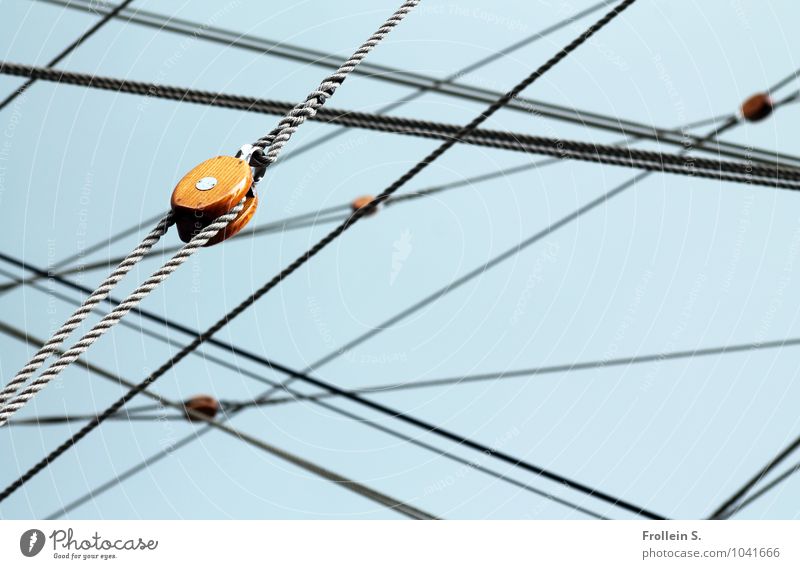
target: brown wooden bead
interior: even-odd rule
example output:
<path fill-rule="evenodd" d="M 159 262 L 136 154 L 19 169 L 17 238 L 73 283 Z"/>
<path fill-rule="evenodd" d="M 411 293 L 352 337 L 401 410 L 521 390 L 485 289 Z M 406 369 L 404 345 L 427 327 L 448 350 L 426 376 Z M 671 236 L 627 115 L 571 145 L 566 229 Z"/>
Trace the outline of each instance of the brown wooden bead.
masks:
<path fill-rule="evenodd" d="M 236 234 L 248 223 L 255 213 L 258 201 L 253 190 L 253 178 L 251 168 L 245 161 L 231 156 L 219 156 L 203 162 L 191 170 L 178 182 L 172 195 L 171 205 L 180 239 L 186 242 L 215 219 L 227 212 L 247 196 L 244 207 L 238 216 L 208 242 L 206 246 L 218 243 Z"/>
<path fill-rule="evenodd" d="M 753 122 L 762 120 L 770 115 L 773 110 L 773 102 L 769 95 L 765 93 L 758 93 L 747 99 L 741 106 L 741 113 L 743 118 L 748 121 Z"/>
<path fill-rule="evenodd" d="M 186 401 L 184 404 L 185 409 L 193 411 L 211 419 L 215 417 L 219 410 L 219 404 L 216 399 L 208 395 L 198 395 Z M 200 421 L 186 412 L 186 418 L 190 421 Z"/>
<path fill-rule="evenodd" d="M 370 206 L 370 203 L 374 200 L 374 196 L 368 195 L 358 197 L 351 202 L 351 208 L 353 212 L 362 209 L 368 208 L 368 211 L 366 211 L 365 215 L 370 216 L 377 214 L 377 206 Z"/>

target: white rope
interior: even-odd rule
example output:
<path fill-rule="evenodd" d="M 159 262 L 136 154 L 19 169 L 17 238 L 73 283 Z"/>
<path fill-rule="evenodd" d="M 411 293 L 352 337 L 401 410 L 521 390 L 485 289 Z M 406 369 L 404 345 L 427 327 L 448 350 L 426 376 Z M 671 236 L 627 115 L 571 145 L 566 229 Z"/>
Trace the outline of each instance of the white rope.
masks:
<path fill-rule="evenodd" d="M 262 167 L 267 167 L 275 161 L 282 149 L 300 125 L 308 118 L 314 117 L 316 113 L 334 93 L 337 88 L 387 34 L 402 21 L 411 10 L 418 5 L 420 0 L 407 0 L 384 22 L 382 26 L 371 35 L 335 72 L 324 79 L 317 88 L 308 95 L 305 101 L 297 105 L 291 110 L 287 114 L 269 134 L 256 141 L 253 145 L 262 151 L 251 158 L 251 164 Z"/>
<path fill-rule="evenodd" d="M 56 353 L 59 346 L 121 279 L 144 255 L 157 241 L 174 221 L 171 214 L 164 218 L 153 232 L 121 264 L 37 353 L 0 393 L 0 426 L 6 423 L 7 419 L 22 407 L 64 369 L 69 365 L 105 332 L 116 324 L 122 317 L 191 255 L 236 217 L 243 207 L 244 199 L 233 210 L 217 219 L 177 252 L 175 256 L 97 324 L 71 348 L 62 354 L 48 369 L 10 401 L 6 403 L 25 383 L 47 358 Z M 334 93 L 337 88 L 387 34 L 402 21 L 409 11 L 418 5 L 421 0 L 406 0 L 335 72 L 324 79 L 317 88 L 308 95 L 306 100 L 292 108 L 271 132 L 251 146 L 258 151 L 246 157 L 252 165 L 263 170 L 275 161 L 285 145 L 300 125 L 317 112 Z M 257 173 L 256 182 L 261 177 Z"/>
<path fill-rule="evenodd" d="M 33 375 L 50 356 L 55 355 L 63 342 L 110 292 L 129 271 L 145 256 L 160 239 L 174 222 L 173 215 L 170 213 L 158 222 L 156 226 L 134 250 L 120 262 L 114 270 L 37 352 L 29 361 L 0 392 L 0 407 Z"/>
<path fill-rule="evenodd" d="M 145 297 L 182 264 L 194 253 L 237 217 L 243 208 L 246 198 L 243 198 L 232 210 L 216 219 L 188 242 L 168 261 L 127 297 L 113 310 L 100 320 L 97 324 L 69 349 L 62 354 L 57 360 L 13 399 L 0 410 L 0 426 L 4 425 L 10 417 L 20 409 L 62 371 L 77 359 L 100 337 L 117 323 Z"/>

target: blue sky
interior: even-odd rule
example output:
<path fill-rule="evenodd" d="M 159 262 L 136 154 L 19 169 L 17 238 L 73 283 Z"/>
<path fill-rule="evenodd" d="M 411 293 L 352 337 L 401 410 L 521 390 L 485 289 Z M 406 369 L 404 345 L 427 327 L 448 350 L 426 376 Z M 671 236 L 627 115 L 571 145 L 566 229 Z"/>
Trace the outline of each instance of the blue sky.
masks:
<path fill-rule="evenodd" d="M 791 338 L 799 335 L 796 268 L 800 222 L 794 193 L 657 174 L 316 372 L 319 377 L 346 388 Z M 799 433 L 796 347 L 784 348 L 371 395 L 384 403 L 673 518 L 704 517 Z M 221 332 L 218 337 L 296 368 L 303 367 L 633 176 L 629 169 L 565 162 L 388 208 L 358 225 Z M 7 219 L 2 251 L 43 267 L 166 209 L 174 183 L 195 164 L 260 137 L 276 124 L 274 117 L 39 82 L 17 104 L 0 112 L 5 156 L 0 198 Z M 524 93 L 535 99 L 666 127 L 735 111 L 742 100 L 796 70 L 800 38 L 785 27 L 800 11 L 795 3 L 733 3 L 639 2 Z M 385 509 L 221 433 L 212 432 L 69 514 L 75 518 L 396 518 Z M 235 427 L 445 518 L 580 518 L 584 515 L 305 402 L 246 410 L 230 422 Z M 323 77 L 324 69 L 113 21 L 60 64 L 62 69 L 299 102 Z M 369 61 L 442 77 L 592 4 L 584 2 L 425 1 L 369 57 Z M 434 141 L 352 129 L 346 136 L 271 169 L 259 188 L 261 202 L 254 225 L 347 202 L 360 194 L 376 194 L 436 146 Z M 201 251 L 144 302 L 143 307 L 200 330 L 208 326 L 324 235 L 329 225 L 235 241 Z M 347 56 L 400 2 L 219 3 L 134 1 L 133 6 Z M 199 427 L 185 423 L 108 422 L 2 504 L 0 517 L 43 517 Z M 95 16 L 35 1 L 0 1 L 3 59 L 41 65 L 96 21 Z M 204 392 L 232 401 L 252 398 L 265 388 L 251 379 L 193 355 L 154 384 L 153 390 L 179 400 Z M 161 364 L 176 350 L 131 328 L 118 327 L 89 350 L 87 359 L 135 382 Z M 18 416 L 94 412 L 121 396 L 120 388 L 77 367 L 67 371 Z M 338 399 L 339 406 L 616 519 L 631 514 Z M 589 25 L 590 17 L 463 78 L 467 84 L 507 90 Z M 410 191 L 536 160 L 536 156 L 458 145 L 405 188 Z M 64 425 L 0 429 L 1 484 L 9 483 L 79 427 Z M 72 312 L 73 306 L 26 286 L 0 296 L 1 319 L 42 339 Z M 764 122 L 740 126 L 724 139 L 793 154 L 799 107 L 788 105 Z M 611 133 L 503 110 L 486 126 L 605 143 L 619 138 Z M 413 92 L 408 88 L 353 75 L 336 93 L 330 106 L 370 111 Z M 482 110 L 481 104 L 428 94 L 392 112 L 396 115 L 465 123 Z M 794 479 L 740 514 L 747 518 L 795 518 L 800 481 Z M 31 347 L 3 335 L 0 339 L 0 373 L 7 381 L 32 353 Z M 308 123 L 291 140 L 286 153 L 336 128 Z M 150 258 L 121 284 L 117 297 L 145 278 L 160 262 Z M 125 254 L 138 240 L 144 229 L 89 260 Z M 183 342 L 186 337 L 131 316 L 129 321 Z M 90 288 L 105 276 L 96 270 L 74 277 Z M 281 375 L 238 360 L 240 367 L 277 381 Z M 1 93 L 11 92 L 22 81 L 1 76 Z M 53 290 L 76 300 L 80 295 L 55 286 Z"/>

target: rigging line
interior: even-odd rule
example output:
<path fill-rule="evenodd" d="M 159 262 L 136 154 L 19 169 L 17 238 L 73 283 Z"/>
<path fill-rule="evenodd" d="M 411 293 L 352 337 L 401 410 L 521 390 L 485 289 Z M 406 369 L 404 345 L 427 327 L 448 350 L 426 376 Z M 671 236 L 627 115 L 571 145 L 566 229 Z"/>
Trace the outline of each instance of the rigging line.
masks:
<path fill-rule="evenodd" d="M 653 151 L 636 150 L 608 145 L 498 131 L 481 131 L 460 133 L 457 126 L 427 121 L 352 112 L 346 115 L 332 115 L 330 121 L 366 128 L 402 134 L 489 147 L 548 155 L 563 159 L 572 159 L 689 176 L 771 186 L 778 188 L 800 190 L 800 169 L 780 163 L 757 165 L 746 159 L 739 162 L 714 160 L 689 156 L 683 152 L 676 155 Z M 251 158 L 251 163 L 261 166 L 274 161 L 276 155 L 297 127 L 308 118 L 328 116 L 334 109 L 314 109 L 320 102 L 315 96 L 288 112 L 282 126 L 285 133 L 279 136 L 273 132 L 252 146 L 260 148 L 275 137 L 276 145 L 272 156 L 266 156 L 259 149 Z M 93 85 L 99 78 L 88 75 L 62 73 L 52 75 L 62 81 L 76 78 Z M 27 72 L 33 68 L 0 62 L 0 73 Z M 207 93 L 202 96 L 216 106 L 223 100 Z M 184 94 L 175 91 L 172 96 L 185 100 Z M 44 77 L 36 69 L 35 77 Z M 144 84 L 138 84 L 137 89 L 145 89 Z M 293 121 L 290 126 L 285 120 Z M 329 86 L 338 82 L 330 81 Z M 42 73 L 51 73 L 48 69 Z"/>
<path fill-rule="evenodd" d="M 644 172 L 638 174 L 570 213 L 512 247 L 418 301 L 319 359 L 303 371 L 315 370 L 365 342 L 425 307 L 502 263 L 515 255 L 596 208 L 606 203 L 616 196 L 650 176 L 652 172 Z M 710 138 L 739 124 L 734 122 L 728 122 L 704 135 L 703 138 Z M 282 385 L 288 385 L 298 377 L 291 375 Z M 273 392 L 268 392 L 258 400 L 267 400 Z"/>
<path fill-rule="evenodd" d="M 472 461 L 467 460 L 384 426 L 332 405 L 323 403 L 321 406 L 329 410 L 364 424 L 449 459 L 572 509 L 598 519 L 608 519 L 593 511 L 543 491 Z M 86 415 L 84 416 L 50 417 L 13 421 L 8 425 L 50 424 L 92 419 L 97 415 Z M 115 477 L 108 486 L 104 485 L 71 503 L 60 511 L 58 517 L 121 482 L 121 477 Z M 7 324 L 0 322 L 0 331 L 29 344 L 42 345 L 41 341 Z M 103 369 L 79 360 L 88 370 L 126 386 L 133 387 L 133 383 L 123 379 Z M 139 420 L 140 416 L 132 417 L 128 414 L 134 411 L 134 407 L 127 407 L 127 414 L 122 413 L 108 417 L 112 419 L 123 420 L 130 417 Z M 145 411 L 163 407 L 163 403 L 155 406 L 151 405 L 134 406 L 137 411 Z M 152 419 L 185 419 L 185 415 L 170 417 L 158 415 Z M 242 407 L 232 407 L 230 412 L 225 413 L 230 417 L 241 411 Z M 161 452 L 165 456 L 177 449 L 173 446 Z M 145 394 L 160 401 L 159 397 L 146 390 Z M 160 459 L 151 457 L 144 462 L 149 464 Z M 300 393 L 288 391 L 299 398 Z M 226 361 L 233 371 L 239 371 Z M 132 475 L 140 470 L 135 469 Z M 189 440 L 195 437 L 190 435 Z"/>
<path fill-rule="evenodd" d="M 795 339 L 772 341 L 661 353 L 604 360 L 597 360 L 498 372 L 492 372 L 415 381 L 374 385 L 352 390 L 357 394 L 380 393 L 467 384 L 477 382 L 504 380 L 557 373 L 562 373 L 585 370 L 691 358 L 773 348 L 781 348 L 800 345 L 800 337 Z M 267 401 L 252 401 L 257 405 L 295 402 L 295 397 L 280 398 Z M 322 392 L 300 396 L 299 400 L 328 398 L 332 395 Z"/>
<path fill-rule="evenodd" d="M 91 312 L 93 308 L 105 299 L 111 291 L 124 277 L 161 238 L 174 222 L 171 214 L 166 214 L 151 231 L 133 251 L 126 256 L 122 260 L 116 267 L 84 301 L 80 307 L 54 332 L 52 336 L 34 355 L 28 362 L 7 384 L 0 392 L 0 427 L 3 422 L 5 408 L 4 404 L 12 397 L 85 319 Z"/>
<path fill-rule="evenodd" d="M 274 369 L 287 373 L 290 377 L 290 381 L 294 378 L 300 375 L 296 372 L 260 356 L 237 348 L 229 344 L 226 344 L 210 337 L 209 343 L 225 348 L 233 353 Z M 138 310 L 139 314 L 146 318 L 154 320 L 176 328 L 181 331 L 190 335 L 198 334 L 178 324 L 172 323 L 165 319 L 144 311 Z M 338 350 L 315 363 L 314 366 L 320 365 L 346 352 L 343 350 Z M 81 290 L 81 286 L 59 277 L 54 279 L 59 282 L 77 290 Z M 0 258 L 24 268 L 24 264 L 0 252 Z M 728 124 L 707 134 L 706 137 L 712 136 L 725 128 L 731 128 L 737 124 Z M 27 268 L 34 272 L 38 271 L 41 275 L 45 273 L 39 269 L 28 266 Z M 274 391 L 268 391 L 261 397 L 267 397 Z M 648 173 L 643 173 L 639 178 L 649 175 Z M 360 339 L 362 341 L 368 339 L 365 337 Z M 107 302 L 113 302 L 111 298 Z"/>
<path fill-rule="evenodd" d="M 785 481 L 800 469 L 800 461 L 784 471 L 775 478 L 731 508 L 731 509 L 721 514 L 717 519 L 728 519 L 736 515 L 751 504 L 759 499 L 774 489 Z"/>
<path fill-rule="evenodd" d="M 227 213 L 220 216 L 201 230 L 172 257 L 131 293 L 116 307 L 107 314 L 43 372 L 0 409 L 0 426 L 23 407 L 64 369 L 72 363 L 98 339 L 120 321 L 123 317 L 198 250 L 236 218 L 243 208 L 247 198 L 245 197 Z M 121 265 L 89 298 L 53 336 L 3 390 L 2 394 L 8 399 L 11 392 L 21 387 L 25 380 L 40 366 L 91 311 L 91 307 L 106 298 L 111 289 L 121 278 L 120 273 L 123 268 Z M 153 239 L 153 245 L 174 221 L 171 213 L 164 218 L 139 247 L 132 252 L 129 258 L 134 259 L 145 252 L 144 243 Z M 130 270 L 130 266 L 121 275 Z"/>
<path fill-rule="evenodd" d="M 52 59 L 47 63 L 46 67 L 51 68 L 56 65 L 104 26 L 108 22 L 115 17 L 134 0 L 124 0 L 106 14 L 92 26 L 71 43 Z M 0 112 L 15 99 L 26 91 L 37 79 L 30 79 L 0 102 Z"/>
<path fill-rule="evenodd" d="M 10 401 L 10 397 L 33 373 L 90 312 L 90 301 L 96 305 L 164 233 L 174 222 L 173 214 L 169 213 L 146 239 L 126 260 L 127 265 L 118 267 L 112 274 L 74 315 L 12 380 L 0 394 L 0 419 L 1 426 L 102 335 L 106 332 L 194 253 L 237 217 L 245 205 L 246 196 L 227 213 L 220 216 L 200 231 L 155 273 L 89 331 L 68 351 Z M 306 119 L 314 116 L 350 74 L 363 60 L 406 16 L 418 4 L 420 0 L 406 0 L 357 50 L 300 103 L 287 112 L 272 131 L 252 144 L 243 146 L 238 155 L 247 155 L 250 165 L 257 168 L 256 178 L 260 179 L 269 165 L 274 162 L 291 137 Z M 252 148 L 246 153 L 245 147 Z"/>
<path fill-rule="evenodd" d="M 767 89 L 767 93 L 772 94 L 772 93 L 781 89 L 785 86 L 797 79 L 800 72 L 800 70 L 796 70 L 791 73 L 784 78 L 778 81 Z"/>
<path fill-rule="evenodd" d="M 532 44 L 597 11 L 611 4 L 617 0 L 603 0 L 554 24 L 532 34 L 506 47 L 496 51 L 474 62 L 467 65 L 444 77 L 433 82 L 430 87 L 419 87 L 412 93 L 376 109 L 375 114 L 384 114 L 401 107 L 417 99 L 430 91 L 433 87 L 451 83 L 522 48 Z M 282 161 L 287 161 L 334 139 L 348 131 L 343 127 L 337 129 L 293 150 L 283 157 Z"/>
<path fill-rule="evenodd" d="M 159 402 L 161 407 L 170 407 L 199 422 L 205 423 L 205 429 L 215 428 L 235 437 L 240 440 L 259 448 L 292 464 L 394 510 L 413 519 L 436 519 L 428 513 L 390 497 L 364 485 L 351 480 L 338 474 L 240 431 L 186 407 L 181 403 L 170 400 L 149 390 L 143 390 L 143 394 Z M 136 387 L 135 383 L 93 364 L 82 362 L 83 366 L 93 373 L 126 387 Z M 43 343 L 26 333 L 0 321 L 0 331 L 28 344 Z"/>
<path fill-rule="evenodd" d="M 721 504 L 707 519 L 718 519 L 734 507 L 737 502 L 746 496 L 748 492 L 756 486 L 773 470 L 797 449 L 800 448 L 800 436 L 792 441 L 789 445 L 782 450 L 762 468 L 738 490 Z"/>
<path fill-rule="evenodd" d="M 11 420 L 6 423 L 2 428 L 17 427 L 40 426 L 69 424 L 79 422 L 85 422 L 95 418 L 97 414 L 84 414 L 80 415 L 71 415 L 37 416 L 32 418 Z M 118 413 L 108 418 L 107 420 L 131 422 L 186 421 L 186 417 L 182 415 L 160 415 L 132 413 L 134 414 Z"/>
<path fill-rule="evenodd" d="M 395 204 L 430 196 L 449 190 L 519 173 L 552 165 L 562 162 L 557 158 L 549 158 L 534 162 L 529 162 L 512 167 L 503 168 L 482 174 L 447 183 L 427 187 L 413 192 L 392 196 L 383 203 L 384 208 Z M 252 237 L 266 233 L 272 233 L 276 227 L 280 227 L 284 230 L 299 229 L 315 223 L 293 225 L 286 227 L 286 223 L 313 218 L 327 214 L 351 209 L 351 204 L 347 203 L 301 214 L 275 222 L 270 222 L 241 231 L 233 239 L 246 236 Z M 73 267 L 56 273 L 61 276 L 66 276 L 80 272 L 87 272 L 120 262 L 119 257 L 106 261 L 99 261 L 95 263 Z M 29 280 L 14 278 L 14 283 L 35 282 L 44 278 L 38 275 L 34 275 Z M 633 145 L 641 140 L 627 138 L 611 143 L 615 145 L 628 143 Z M 330 217 L 316 220 L 316 224 L 329 223 L 343 218 Z M 705 123 L 715 123 L 732 118 L 725 116 L 702 121 Z M 178 248 L 165 248 L 161 253 L 169 253 Z M 5 285 L 0 285 L 0 295 L 5 287 L 12 286 L 12 282 Z M 157 255 L 157 251 L 147 254 L 145 258 Z M 686 125 L 679 128 L 688 129 L 692 125 Z"/>
<path fill-rule="evenodd" d="M 757 152 L 769 152 L 751 148 L 744 153 L 718 148 L 707 148 L 708 141 L 698 140 L 698 145 L 690 146 L 721 156 L 740 158 L 741 162 L 724 161 L 662 153 L 653 151 L 635 151 L 623 152 L 611 146 L 572 140 L 557 139 L 512 132 L 478 129 L 460 135 L 458 125 L 329 108 L 321 108 L 312 116 L 304 117 L 329 123 L 412 136 L 445 140 L 455 138 L 456 142 L 515 151 L 548 154 L 564 159 L 576 159 L 683 174 L 701 175 L 705 177 L 741 180 L 721 175 L 720 172 L 749 173 L 751 178 L 766 178 L 771 182 L 774 176 L 793 179 L 799 168 L 791 164 L 777 162 L 778 158 L 796 159 L 771 152 L 767 158 L 758 158 Z M 119 92 L 125 92 L 187 102 L 272 114 L 299 112 L 288 103 L 167 86 L 71 72 L 53 70 L 0 61 L 0 73 L 34 77 L 45 80 Z M 643 138 L 642 134 L 632 133 L 632 137 Z M 685 151 L 688 144 L 685 140 L 681 145 Z"/>
<path fill-rule="evenodd" d="M 510 477 L 442 450 L 389 428 L 371 421 L 333 405 L 323 403 L 321 407 L 379 430 L 447 458 L 535 494 L 590 516 L 602 519 L 606 518 L 588 509 L 543 491 Z M 237 373 L 242 373 L 262 383 L 266 383 L 274 387 L 278 384 L 246 370 L 240 368 L 226 361 L 209 356 L 205 357 Z M 0 322 L 0 331 L 30 344 L 40 346 L 41 342 L 18 329 Z M 226 413 L 225 419 L 232 417 L 248 406 L 239 404 L 225 404 L 219 401 Z M 52 418 L 43 422 L 49 424 L 93 419 L 96 415 L 62 417 L 62 422 Z M 117 377 L 102 369 L 94 367 L 80 359 L 81 364 L 88 369 L 116 381 Z M 72 502 L 77 506 L 98 495 L 101 490 L 97 489 Z M 125 408 L 128 414 L 134 411 L 145 411 L 162 405 L 140 405 Z M 37 424 L 43 418 L 39 417 L 34 419 L 9 422 L 9 425 Z M 107 485 L 102 485 L 103 491 L 112 488 L 122 481 L 120 477 L 116 477 Z M 178 343 L 157 334 L 151 334 L 155 337 L 172 345 Z M 120 413 L 109 418 L 122 420 L 130 415 Z M 292 396 L 299 399 L 303 396 L 301 393 L 286 389 Z M 166 456 L 175 450 L 175 445 L 161 452 Z M 78 302 L 63 296 L 55 295 L 68 303 Z M 160 459 L 152 456 L 144 461 L 148 464 Z M 74 508 L 69 506 L 61 510 L 60 515 L 67 513 Z M 47 291 L 38 285 L 33 286 L 38 289 Z M 132 387 L 134 383 L 128 382 L 124 384 Z M 133 324 L 122 321 L 128 325 L 135 328 Z M 147 389 L 144 393 L 152 397 Z M 196 350 L 195 354 L 199 355 L 203 353 Z M 131 475 L 141 470 L 136 469 Z M 147 334 L 147 330 L 139 330 Z M 0 273 L 6 272 L 0 268 Z M 188 439 L 194 439 L 193 434 Z"/>
<path fill-rule="evenodd" d="M 305 214 L 308 220 L 286 225 L 284 221 L 267 223 L 249 229 L 245 229 L 228 239 L 229 242 L 238 239 L 263 235 L 281 234 L 287 232 L 311 227 L 322 226 L 343 221 L 347 216 L 338 215 L 325 217 L 318 219 L 310 219 L 315 213 Z M 120 257 L 102 260 L 92 263 L 78 265 L 53 273 L 60 276 L 67 276 L 80 273 L 85 273 L 101 269 L 107 269 L 120 261 Z M 17 284 L 28 285 L 50 277 L 36 275 L 26 279 L 15 278 L 15 282 L 0 286 L 0 295 L 5 288 Z M 177 245 L 149 252 L 142 257 L 146 259 L 176 252 L 181 247 Z M 349 204 L 345 206 L 336 206 L 337 209 L 350 208 Z"/>
<path fill-rule="evenodd" d="M 270 55 L 328 68 L 336 68 L 341 58 L 324 52 L 250 36 L 200 23 L 139 10 L 134 14 L 123 12 L 119 17 L 130 22 L 213 42 L 257 52 L 261 55 Z M 624 134 L 628 136 L 638 136 L 682 147 L 686 146 L 685 133 L 646 125 L 637 122 L 524 98 L 509 102 L 507 108 L 530 115 L 537 115 Z M 355 72 L 371 78 L 411 87 L 424 88 L 442 94 L 487 104 L 499 97 L 501 93 L 493 90 L 459 83 L 435 85 L 441 79 L 373 63 L 367 63 Z M 734 148 L 749 159 L 772 163 L 778 158 L 790 159 L 773 151 L 764 151 L 764 155 L 758 156 L 761 150 L 729 142 L 715 141 L 712 148 L 705 149 L 716 153 Z M 102 3 L 91 1 L 67 2 L 63 0 L 40 0 L 72 9 L 85 10 L 91 8 L 97 10 L 105 9 Z M 698 141 L 688 140 L 689 144 L 696 145 Z"/>
<path fill-rule="evenodd" d="M 140 232 L 142 227 L 152 225 L 168 214 L 166 212 L 162 212 L 143 221 L 138 222 L 130 227 L 88 247 L 82 249 L 78 252 L 62 259 L 51 266 L 51 269 L 57 269 L 84 258 L 92 253 L 110 245 L 134 233 Z M 25 284 L 24 279 L 15 279 L 11 282 L 0 285 L 0 295 L 13 289 L 20 285 Z M 122 259 L 121 257 L 116 263 L 109 263 L 109 265 L 120 263 Z"/>
<path fill-rule="evenodd" d="M 357 209 L 347 221 L 338 227 L 216 323 L 193 340 L 144 380 L 100 414 L 96 420 L 91 421 L 0 493 L 0 502 L 50 464 L 103 422 L 104 418 L 115 413 L 140 391 L 146 388 L 217 332 L 310 259 L 365 215 L 366 209 Z M 565 47 L 476 117 L 459 132 L 459 137 L 473 130 L 508 102 L 574 51 L 637 0 L 623 0 L 611 10 Z M 504 461 L 566 485 L 644 516 L 661 519 L 658 515 L 594 489 L 526 462 L 520 462 L 512 456 L 468 440 L 433 425 L 429 425 L 439 435 L 483 452 L 487 452 Z M 372 203 L 378 205 L 400 188 L 455 144 L 455 138 L 446 141 L 424 158 L 375 198 Z M 256 165 L 268 165 L 291 133 L 284 129 L 296 127 L 297 122 L 291 123 L 281 131 L 273 131 L 275 136 L 264 141 L 268 149 L 266 154 L 253 153 Z M 350 396 L 362 400 L 364 405 L 393 414 L 393 410 L 371 401 L 355 396 Z M 425 428 L 428 424 L 407 415 L 396 415 L 406 422 Z M 318 380 L 314 380 L 319 386 L 324 384 Z M 304 115 L 298 114 L 296 118 L 301 119 Z"/>
<path fill-rule="evenodd" d="M 276 386 L 278 383 L 267 379 L 236 364 L 210 354 L 201 350 L 197 350 L 194 355 L 204 360 L 209 361 L 240 375 L 244 375 L 264 384 L 272 386 Z M 175 347 L 179 347 L 182 345 L 178 341 L 123 319 L 120 323 L 123 327 L 127 327 L 135 331 L 165 343 L 170 346 Z M 31 288 L 35 289 L 70 305 L 80 305 L 80 301 L 59 293 L 36 283 L 31 283 Z M 15 276 L 0 268 L 0 274 L 7 276 Z M 169 323 L 156 319 L 155 321 L 160 324 L 169 325 Z M 101 310 L 95 308 L 94 313 L 103 314 Z M 0 324 L 0 332 L 3 331 L 1 322 Z M 20 332 L 22 338 L 25 337 L 24 333 Z M 37 348 L 43 344 L 39 343 Z M 80 364 L 85 367 L 85 363 Z"/>
<path fill-rule="evenodd" d="M 491 63 L 541 39 L 610 4 L 616 0 L 603 0 L 548 27 L 474 62 L 439 80 L 434 84 L 448 83 Z M 288 160 L 335 138 L 347 130 L 341 129 L 327 134 L 290 152 L 282 160 Z M 378 109 L 377 113 L 385 113 L 408 103 L 430 90 L 426 88 L 419 88 L 409 97 L 399 99 L 390 104 Z M 91 246 L 81 254 L 74 255 L 54 265 L 54 268 L 59 268 L 94 251 Z M 136 230 L 132 228 L 112 237 L 107 240 L 109 245 L 113 242 L 126 236 Z M 10 285 L 0 286 L 0 295 L 10 288 L 14 288 L 22 283 L 18 281 Z M 149 221 L 143 224 L 148 225 Z"/>

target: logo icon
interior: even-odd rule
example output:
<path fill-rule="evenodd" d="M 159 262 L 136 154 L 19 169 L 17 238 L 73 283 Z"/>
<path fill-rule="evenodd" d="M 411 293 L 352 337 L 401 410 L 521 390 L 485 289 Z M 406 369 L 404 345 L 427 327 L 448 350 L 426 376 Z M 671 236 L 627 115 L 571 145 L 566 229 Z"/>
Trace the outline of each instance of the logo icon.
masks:
<path fill-rule="evenodd" d="M 35 529 L 30 529 L 23 533 L 20 539 L 20 550 L 23 555 L 27 557 L 33 557 L 40 553 L 45 544 L 45 535 L 41 530 Z"/>

